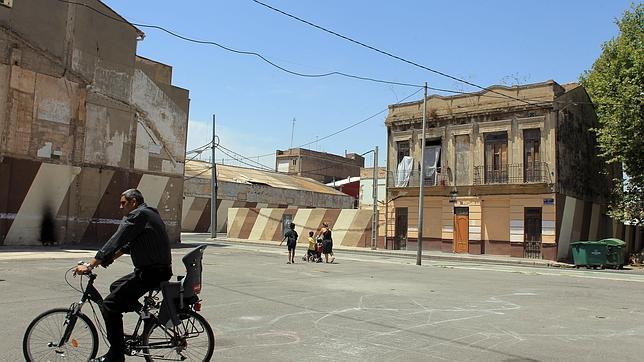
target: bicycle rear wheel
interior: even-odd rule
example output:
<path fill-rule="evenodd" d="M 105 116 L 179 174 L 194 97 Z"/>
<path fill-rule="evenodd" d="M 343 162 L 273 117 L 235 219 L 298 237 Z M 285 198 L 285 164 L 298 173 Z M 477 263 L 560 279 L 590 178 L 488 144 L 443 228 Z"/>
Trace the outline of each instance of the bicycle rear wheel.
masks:
<path fill-rule="evenodd" d="M 60 361 L 64 360 L 75 361 L 87 361 L 95 357 L 98 351 L 98 335 L 95 326 L 87 316 L 82 313 L 69 317 L 69 309 L 57 308 L 45 312 L 36 317 L 28 326 L 23 337 L 23 351 L 26 361 Z M 63 345 L 58 346 L 69 325 L 74 325 L 67 340 Z"/>
<path fill-rule="evenodd" d="M 146 361 L 163 360 L 168 360 L 181 361 L 185 360 L 194 361 L 209 361 L 213 354 L 215 343 L 215 336 L 208 322 L 201 315 L 191 310 L 178 313 L 182 324 L 176 326 L 177 336 L 172 336 L 172 330 L 164 328 L 156 324 L 146 331 L 142 339 L 143 351 Z"/>

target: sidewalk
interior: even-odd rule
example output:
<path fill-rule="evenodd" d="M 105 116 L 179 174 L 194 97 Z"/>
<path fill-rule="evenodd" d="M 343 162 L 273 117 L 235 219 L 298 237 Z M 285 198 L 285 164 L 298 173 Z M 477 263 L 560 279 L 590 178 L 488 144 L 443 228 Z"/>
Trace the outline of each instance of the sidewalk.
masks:
<path fill-rule="evenodd" d="M 422 250 L 422 260 L 433 260 L 463 262 L 476 263 L 484 263 L 504 265 L 535 266 L 565 268 L 570 268 L 575 267 L 570 264 L 548 260 L 538 259 L 529 259 L 519 258 L 501 255 L 491 255 L 487 254 L 481 255 L 463 254 L 447 253 L 439 251 Z M 219 242 L 224 243 L 254 245 L 260 246 L 275 247 L 279 247 L 279 242 L 262 240 L 253 240 L 230 238 L 220 235 L 215 239 L 210 238 L 210 234 L 184 233 L 181 238 L 186 241 Z M 373 250 L 367 248 L 357 247 L 338 246 L 334 245 L 333 249 L 341 253 L 376 255 L 404 258 L 416 259 L 416 251 L 379 249 Z M 306 246 L 302 243 L 298 243 L 298 249 L 306 250 Z"/>

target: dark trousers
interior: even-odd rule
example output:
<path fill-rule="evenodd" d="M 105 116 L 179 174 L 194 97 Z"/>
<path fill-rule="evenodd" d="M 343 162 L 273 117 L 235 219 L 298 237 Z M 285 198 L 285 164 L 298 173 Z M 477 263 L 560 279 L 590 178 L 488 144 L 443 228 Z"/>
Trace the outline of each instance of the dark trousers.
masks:
<path fill-rule="evenodd" d="M 161 282 L 169 280 L 172 275 L 171 267 L 153 267 L 155 268 L 137 269 L 132 273 L 126 275 L 112 283 L 110 287 L 110 293 L 104 300 L 101 310 L 105 323 L 107 338 L 110 344 L 108 355 L 111 361 L 124 361 L 125 346 L 124 342 L 123 319 L 123 313 L 127 312 L 136 311 L 140 306 L 138 299 L 151 290 L 159 286 Z"/>

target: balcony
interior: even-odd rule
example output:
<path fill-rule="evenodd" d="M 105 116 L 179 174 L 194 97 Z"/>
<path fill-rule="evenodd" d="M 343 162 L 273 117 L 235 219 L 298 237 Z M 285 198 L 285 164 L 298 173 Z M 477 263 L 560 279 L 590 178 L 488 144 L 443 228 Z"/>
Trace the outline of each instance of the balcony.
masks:
<path fill-rule="evenodd" d="M 420 171 L 416 170 L 399 172 L 395 171 L 390 171 L 388 175 L 389 180 L 388 181 L 389 187 L 419 187 Z M 424 177 L 424 186 L 428 187 L 435 186 L 449 186 L 450 184 L 448 174 L 441 172 L 440 166 L 433 175 Z"/>
<path fill-rule="evenodd" d="M 552 183 L 548 164 L 544 162 L 539 162 L 532 165 L 532 167 L 524 168 L 524 164 L 510 164 L 500 168 L 494 169 L 492 167 L 474 166 L 474 185 L 493 184 L 515 184 L 538 183 Z"/>

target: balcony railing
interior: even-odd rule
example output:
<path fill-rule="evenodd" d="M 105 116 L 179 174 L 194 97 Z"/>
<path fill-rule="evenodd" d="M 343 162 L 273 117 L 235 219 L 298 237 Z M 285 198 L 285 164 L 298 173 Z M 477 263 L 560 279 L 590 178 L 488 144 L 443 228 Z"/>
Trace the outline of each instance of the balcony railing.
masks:
<path fill-rule="evenodd" d="M 398 171 L 389 172 L 389 187 L 419 187 L 420 171 L 416 170 L 409 171 L 397 172 Z M 435 172 L 430 176 L 426 170 L 424 180 L 424 186 L 449 186 L 450 184 L 448 174 L 441 172 L 441 168 L 437 168 Z"/>
<path fill-rule="evenodd" d="M 474 166 L 474 185 L 489 184 L 511 184 L 534 183 L 551 183 L 550 171 L 547 163 L 543 162 L 538 162 L 526 167 L 522 164 L 511 164 L 498 168 L 479 166 Z"/>

